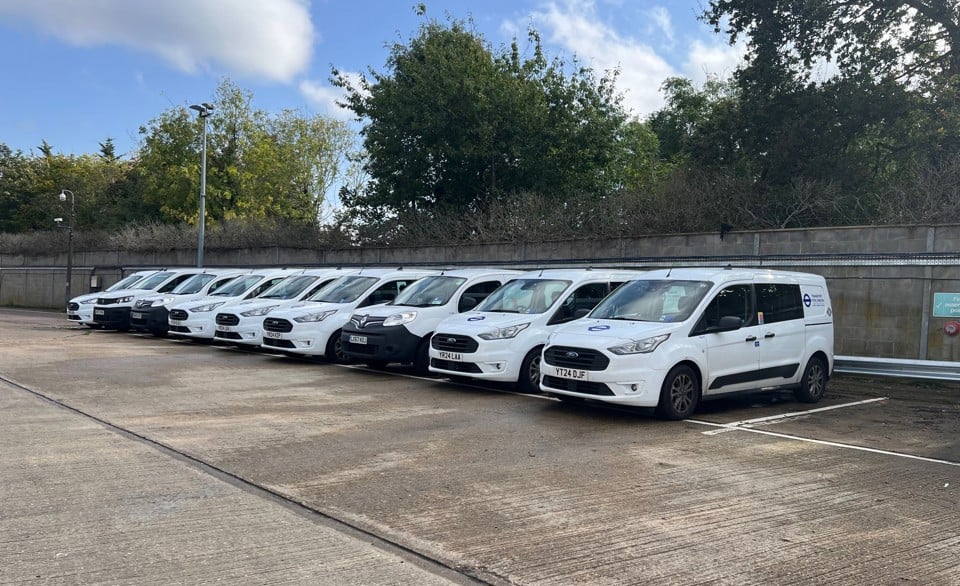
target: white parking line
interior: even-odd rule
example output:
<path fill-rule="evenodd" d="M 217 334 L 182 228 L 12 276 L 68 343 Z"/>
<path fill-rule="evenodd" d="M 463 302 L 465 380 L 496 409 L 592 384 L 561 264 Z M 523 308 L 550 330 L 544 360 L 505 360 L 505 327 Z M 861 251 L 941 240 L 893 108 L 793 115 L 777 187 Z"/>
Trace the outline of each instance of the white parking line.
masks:
<path fill-rule="evenodd" d="M 871 448 L 849 444 L 820 440 L 787 434 L 772 432 L 746 427 L 739 427 L 728 428 L 726 424 L 720 424 L 696 420 L 688 419 L 684 421 L 696 424 L 715 427 L 724 428 L 730 431 L 740 431 L 799 441 L 872 453 L 906 458 L 921 461 L 960 467 L 960 462 L 937 459 L 890 451 Z"/>
<path fill-rule="evenodd" d="M 739 428 L 749 427 L 756 424 L 760 424 L 772 422 L 789 418 L 803 416 L 812 413 L 821 412 L 887 400 L 886 396 L 871 399 L 807 410 L 757 418 L 716 425 L 721 425 L 725 429 L 719 429 L 707 432 L 702 432 L 706 435 L 715 435 Z"/>

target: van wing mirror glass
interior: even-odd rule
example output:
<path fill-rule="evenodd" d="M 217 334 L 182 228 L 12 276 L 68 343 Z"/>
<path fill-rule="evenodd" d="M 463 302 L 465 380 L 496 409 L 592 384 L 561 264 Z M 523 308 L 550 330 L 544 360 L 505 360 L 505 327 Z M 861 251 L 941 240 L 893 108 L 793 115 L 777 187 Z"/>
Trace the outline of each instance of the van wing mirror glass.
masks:
<path fill-rule="evenodd" d="M 743 324 L 743 319 L 738 316 L 724 316 L 719 319 L 719 321 L 715 330 L 720 332 L 737 330 L 741 328 Z"/>
<path fill-rule="evenodd" d="M 474 297 L 464 295 L 460 300 L 458 306 L 458 312 L 464 312 L 474 308 L 478 304 L 478 300 Z"/>
<path fill-rule="evenodd" d="M 589 309 L 582 308 L 576 310 L 573 315 L 574 315 L 574 319 L 579 319 L 584 317 L 591 312 L 590 311 Z"/>

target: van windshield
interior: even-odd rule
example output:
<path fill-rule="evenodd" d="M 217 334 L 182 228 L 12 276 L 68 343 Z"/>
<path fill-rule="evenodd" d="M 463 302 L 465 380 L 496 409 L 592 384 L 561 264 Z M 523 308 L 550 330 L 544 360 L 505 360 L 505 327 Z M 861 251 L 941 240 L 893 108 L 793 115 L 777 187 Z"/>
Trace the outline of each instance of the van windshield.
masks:
<path fill-rule="evenodd" d="M 588 316 L 589 318 L 653 322 L 678 322 L 687 320 L 713 284 L 707 281 L 655 280 L 642 279 L 626 283 L 617 289 L 600 303 Z"/>
<path fill-rule="evenodd" d="M 316 281 L 319 277 L 302 275 L 302 276 L 289 277 L 278 283 L 259 296 L 259 298 L 288 300 L 294 298 L 305 290 L 311 284 Z"/>
<path fill-rule="evenodd" d="M 131 275 L 124 278 L 105 289 L 105 292 L 123 289 L 132 288 L 138 282 L 146 278 L 149 275 Z"/>
<path fill-rule="evenodd" d="M 349 303 L 354 301 L 362 294 L 379 281 L 378 277 L 358 276 L 344 276 L 333 281 L 308 298 L 309 301 L 336 303 Z"/>
<path fill-rule="evenodd" d="M 229 297 L 240 296 L 263 279 L 263 275 L 248 275 L 239 277 L 210 295 L 215 296 L 220 296 Z"/>
<path fill-rule="evenodd" d="M 164 284 L 167 280 L 175 275 L 175 273 L 167 271 L 168 272 L 160 272 L 152 275 L 142 281 L 137 283 L 135 288 L 137 289 L 154 290 Z"/>
<path fill-rule="evenodd" d="M 198 274 L 189 278 L 175 287 L 171 292 L 173 294 L 192 294 L 197 293 L 210 281 L 214 279 L 217 276 L 213 274 Z"/>
<path fill-rule="evenodd" d="M 570 285 L 572 281 L 566 280 L 538 279 L 517 279 L 509 282 L 495 291 L 482 302 L 475 310 L 490 312 L 537 314 L 542 313 L 551 307 Z"/>
<path fill-rule="evenodd" d="M 466 280 L 465 278 L 445 276 L 430 276 L 419 280 L 405 288 L 391 304 L 398 305 L 420 307 L 440 306 L 446 304 Z"/>

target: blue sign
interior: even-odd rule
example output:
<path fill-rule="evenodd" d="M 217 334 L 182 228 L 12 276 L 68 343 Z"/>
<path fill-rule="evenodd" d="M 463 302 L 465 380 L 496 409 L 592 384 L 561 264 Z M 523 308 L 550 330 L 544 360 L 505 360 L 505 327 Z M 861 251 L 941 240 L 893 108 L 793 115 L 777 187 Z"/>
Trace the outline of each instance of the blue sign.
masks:
<path fill-rule="evenodd" d="M 810 307 L 812 303 L 812 300 L 810 295 L 805 293 L 803 296 L 803 302 L 806 307 Z"/>
<path fill-rule="evenodd" d="M 960 318 L 960 293 L 934 293 L 933 313 L 933 317 Z"/>
<path fill-rule="evenodd" d="M 609 330 L 611 326 L 607 325 L 595 325 L 590 327 L 589 326 L 588 331 L 602 331 Z"/>
<path fill-rule="evenodd" d="M 485 319 L 485 316 L 480 315 L 482 316 L 472 316 L 467 318 L 467 321 L 473 322 L 476 321 L 480 321 Z"/>

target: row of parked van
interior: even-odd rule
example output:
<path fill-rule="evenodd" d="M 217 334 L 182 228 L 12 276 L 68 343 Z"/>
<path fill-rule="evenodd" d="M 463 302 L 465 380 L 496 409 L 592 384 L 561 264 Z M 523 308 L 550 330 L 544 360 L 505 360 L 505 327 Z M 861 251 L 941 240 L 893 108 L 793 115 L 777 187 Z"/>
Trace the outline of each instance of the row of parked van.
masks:
<path fill-rule="evenodd" d="M 187 269 L 138 271 L 103 292 L 74 298 L 68 305 L 68 319 L 95 328 L 149 331 L 156 334 L 266 348 L 290 355 L 321 356 L 332 362 L 359 362 L 378 367 L 391 363 L 412 364 L 417 371 L 451 377 L 514 383 L 521 392 L 543 392 L 568 401 L 590 399 L 623 405 L 655 407 L 662 417 L 678 419 L 690 416 L 704 398 L 767 388 L 792 388 L 799 401 L 819 402 L 833 367 L 833 321 L 829 295 L 823 277 L 811 274 L 753 269 L 684 268 L 649 271 L 606 269 L 552 269 L 521 271 L 492 268 L 422 269 L 372 268 L 270 269 Z"/>

